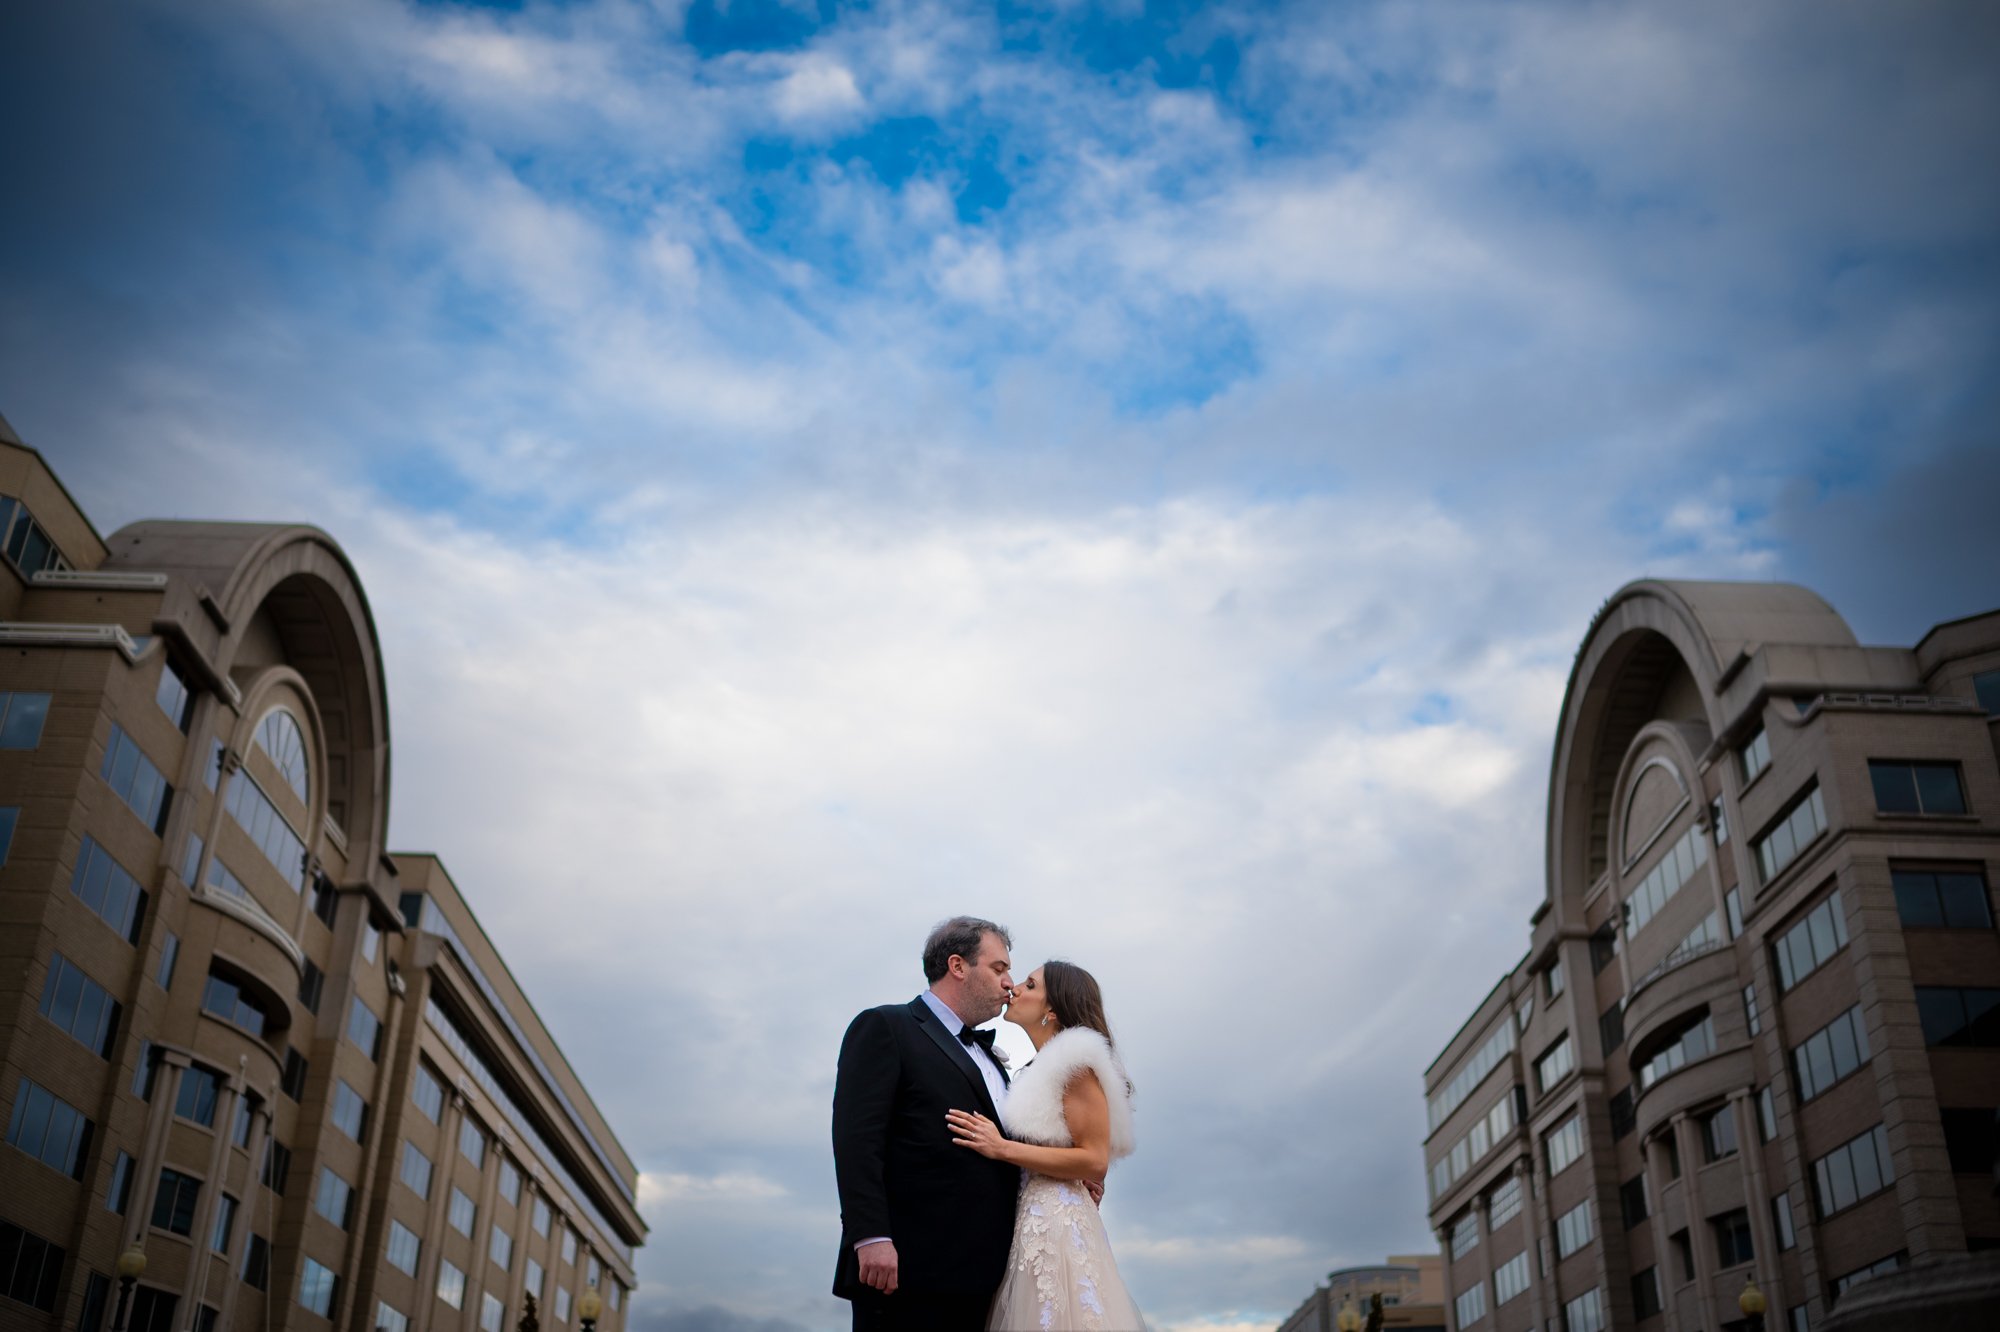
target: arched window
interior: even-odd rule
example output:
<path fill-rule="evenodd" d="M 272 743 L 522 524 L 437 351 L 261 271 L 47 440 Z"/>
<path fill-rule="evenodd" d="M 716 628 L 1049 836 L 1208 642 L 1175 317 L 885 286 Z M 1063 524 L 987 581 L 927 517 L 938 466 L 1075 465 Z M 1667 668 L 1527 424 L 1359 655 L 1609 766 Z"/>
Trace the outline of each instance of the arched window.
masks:
<path fill-rule="evenodd" d="M 300 726 L 292 714 L 282 708 L 276 708 L 266 714 L 256 733 L 257 743 L 270 757 L 302 803 L 309 805 L 308 786 L 308 762 L 305 744 Z"/>

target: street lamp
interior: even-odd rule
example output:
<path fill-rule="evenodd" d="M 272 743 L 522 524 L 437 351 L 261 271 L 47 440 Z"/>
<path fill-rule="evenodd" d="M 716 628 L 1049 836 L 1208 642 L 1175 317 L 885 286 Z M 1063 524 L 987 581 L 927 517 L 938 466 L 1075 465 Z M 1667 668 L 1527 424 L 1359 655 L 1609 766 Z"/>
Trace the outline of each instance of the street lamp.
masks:
<path fill-rule="evenodd" d="M 1746 1276 L 1746 1283 L 1738 1298 L 1739 1309 L 1745 1316 L 1752 1332 L 1760 1332 L 1763 1325 L 1763 1316 L 1768 1306 L 1765 1297 L 1754 1283 L 1754 1279 Z"/>
<path fill-rule="evenodd" d="M 594 1287 L 586 1289 L 578 1302 L 578 1312 L 581 1323 L 582 1332 L 595 1332 L 595 1326 L 602 1309 L 603 1301 Z"/>
<path fill-rule="evenodd" d="M 1361 1332 L 1363 1325 L 1363 1319 L 1351 1298 L 1343 1306 L 1337 1318 L 1337 1322 L 1340 1332 Z"/>
<path fill-rule="evenodd" d="M 118 1302 L 113 1321 L 113 1332 L 126 1332 L 132 1292 L 137 1281 L 143 1275 L 147 1262 L 146 1255 L 136 1243 L 120 1255 L 116 1263 L 116 1270 L 120 1284 Z"/>

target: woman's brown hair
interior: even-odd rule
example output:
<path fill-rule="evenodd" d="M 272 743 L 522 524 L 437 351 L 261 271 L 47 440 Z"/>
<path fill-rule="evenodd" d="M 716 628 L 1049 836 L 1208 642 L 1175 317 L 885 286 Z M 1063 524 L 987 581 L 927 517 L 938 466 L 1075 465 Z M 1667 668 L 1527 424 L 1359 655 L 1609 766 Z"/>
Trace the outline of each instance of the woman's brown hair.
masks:
<path fill-rule="evenodd" d="M 1044 991 L 1049 1008 L 1065 1029 L 1080 1027 L 1098 1031 L 1115 1053 L 1115 1043 L 1105 1013 L 1100 985 L 1089 972 L 1071 962 L 1051 959 L 1042 966 Z M 1133 1089 L 1128 1077 L 1125 1088 L 1128 1097 Z"/>

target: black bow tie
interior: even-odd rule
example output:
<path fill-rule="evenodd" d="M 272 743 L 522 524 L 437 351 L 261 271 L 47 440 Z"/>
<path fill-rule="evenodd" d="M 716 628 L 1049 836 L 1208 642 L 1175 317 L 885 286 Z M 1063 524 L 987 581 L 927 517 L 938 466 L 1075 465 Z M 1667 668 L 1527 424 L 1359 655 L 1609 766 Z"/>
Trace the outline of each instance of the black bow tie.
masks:
<path fill-rule="evenodd" d="M 968 1047 L 978 1045 L 991 1057 L 997 1032 L 991 1029 L 977 1029 L 970 1026 L 961 1027 L 958 1037 Z"/>

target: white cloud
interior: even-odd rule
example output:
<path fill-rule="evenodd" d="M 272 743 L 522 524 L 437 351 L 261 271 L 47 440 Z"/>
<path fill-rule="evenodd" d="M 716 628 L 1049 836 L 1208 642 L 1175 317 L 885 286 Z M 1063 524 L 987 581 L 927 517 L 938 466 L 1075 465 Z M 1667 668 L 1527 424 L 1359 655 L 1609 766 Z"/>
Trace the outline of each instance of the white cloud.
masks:
<path fill-rule="evenodd" d="M 809 55 L 794 63 L 789 72 L 776 83 L 774 101 L 779 114 L 787 120 L 812 121 L 849 117 L 864 110 L 866 103 L 851 70 L 833 59 L 817 55 Z"/>

